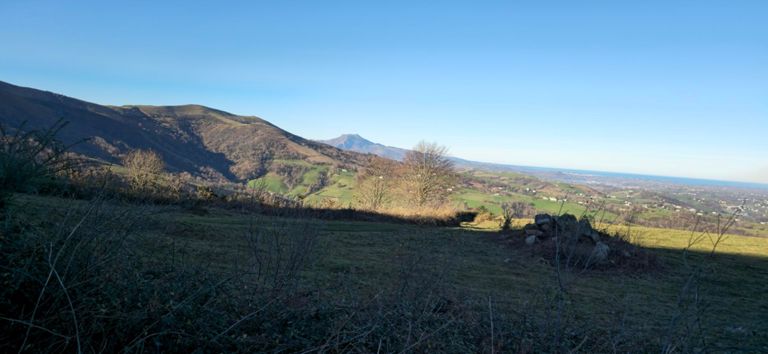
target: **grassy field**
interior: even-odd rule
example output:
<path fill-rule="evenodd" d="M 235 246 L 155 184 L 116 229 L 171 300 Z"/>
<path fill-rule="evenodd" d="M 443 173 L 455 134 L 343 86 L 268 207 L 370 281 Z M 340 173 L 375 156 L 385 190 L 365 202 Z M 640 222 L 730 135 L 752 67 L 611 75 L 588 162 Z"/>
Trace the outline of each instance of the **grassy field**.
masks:
<path fill-rule="evenodd" d="M 329 184 L 323 189 L 308 196 L 307 196 L 306 200 L 313 204 L 320 205 L 323 200 L 332 200 L 342 206 L 354 205 L 355 199 L 354 201 L 355 188 L 357 184 L 356 180 L 356 176 L 354 172 L 346 171 L 339 171 L 331 176 Z"/>
<path fill-rule="evenodd" d="M 493 213 L 497 215 L 501 214 L 501 203 L 511 201 L 520 201 L 532 205 L 536 211 L 555 214 L 559 212 L 568 213 L 575 215 L 582 215 L 587 208 L 574 202 L 561 202 L 541 199 L 526 195 L 514 193 L 510 196 L 493 195 L 470 189 L 463 189 L 453 196 L 454 201 L 465 204 L 471 208 L 478 208 L 483 206 Z M 609 219 L 615 218 L 615 215 L 611 213 L 606 213 L 605 217 Z"/>
<path fill-rule="evenodd" d="M 407 270 L 426 279 L 442 279 L 444 291 L 460 295 L 483 316 L 490 302 L 496 307 L 497 316 L 534 316 L 544 322 L 551 320 L 552 294 L 558 288 L 555 268 L 530 254 L 526 249 L 512 249 L 503 245 L 493 223 L 455 228 L 438 228 L 376 223 L 286 219 L 244 214 L 211 208 L 206 215 L 196 215 L 174 206 L 150 208 L 141 235 L 165 245 L 154 250 L 158 258 L 172 253 L 177 257 L 218 269 L 235 266 L 248 247 L 243 236 L 249 228 L 313 230 L 319 235 L 318 251 L 312 266 L 301 275 L 314 287 L 323 289 L 334 296 L 346 296 L 335 284 L 345 281 L 361 293 L 373 296 L 386 284 L 396 284 L 403 275 L 405 265 L 412 264 Z M 633 348 L 638 351 L 657 351 L 668 334 L 684 331 L 676 318 L 689 320 L 690 304 L 680 297 L 681 291 L 694 270 L 702 275 L 698 283 L 701 314 L 697 314 L 696 323 L 711 351 L 732 351 L 741 349 L 756 352 L 768 350 L 768 296 L 768 239 L 731 235 L 719 248 L 716 257 L 708 257 L 709 246 L 703 242 L 693 247 L 685 263 L 682 248 L 687 245 L 690 232 L 635 227 L 630 230 L 632 238 L 658 256 L 662 269 L 648 273 L 632 273 L 608 271 L 566 274 L 565 311 L 574 328 L 586 326 L 607 337 L 588 340 L 617 340 L 620 348 Z M 30 212 L 37 211 L 42 215 L 71 207 L 73 202 L 52 198 L 20 196 L 20 204 Z M 341 175 L 334 185 L 340 185 L 347 176 Z M 512 331 L 512 328 L 496 328 L 497 331 Z"/>
<path fill-rule="evenodd" d="M 249 181 L 248 186 L 253 187 L 263 185 L 267 191 L 293 197 L 302 197 L 307 202 L 313 205 L 321 205 L 323 201 L 329 200 L 341 206 L 347 206 L 354 203 L 354 189 L 356 185 L 356 177 L 355 172 L 344 170 L 336 170 L 330 173 L 331 168 L 328 166 L 310 164 L 304 161 L 292 160 L 275 160 L 276 163 L 291 165 L 297 165 L 307 168 L 300 177 L 300 182 L 290 188 L 285 184 L 285 179 L 273 172 L 269 172 L 263 177 Z M 312 193 L 308 193 L 311 186 L 318 182 L 322 174 L 329 174 L 329 179 L 326 185 L 321 189 Z"/>

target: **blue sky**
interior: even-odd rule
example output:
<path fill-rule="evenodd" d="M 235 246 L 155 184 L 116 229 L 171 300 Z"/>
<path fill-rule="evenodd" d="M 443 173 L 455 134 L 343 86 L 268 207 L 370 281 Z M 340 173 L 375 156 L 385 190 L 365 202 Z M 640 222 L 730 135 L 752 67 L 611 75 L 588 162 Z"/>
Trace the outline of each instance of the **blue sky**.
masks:
<path fill-rule="evenodd" d="M 455 156 L 490 162 L 761 182 L 768 182 L 768 2 L 764 1 L 401 1 L 280 1 L 266 2 L 76 1 L 3 0 L 0 4 L 0 80 L 52 91 L 103 104 L 202 104 L 239 114 L 260 116 L 290 131 L 307 138 L 330 138 L 343 133 L 358 133 L 372 141 L 408 148 L 423 139 L 445 144 Z"/>

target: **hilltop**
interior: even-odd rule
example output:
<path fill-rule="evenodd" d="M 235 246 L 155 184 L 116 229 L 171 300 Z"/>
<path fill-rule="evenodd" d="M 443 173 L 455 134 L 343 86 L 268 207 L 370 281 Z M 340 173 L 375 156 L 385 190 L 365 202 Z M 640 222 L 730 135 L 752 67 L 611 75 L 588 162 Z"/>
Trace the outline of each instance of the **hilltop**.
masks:
<path fill-rule="evenodd" d="M 66 144 L 78 143 L 73 147 L 73 151 L 92 158 L 116 164 L 124 154 L 134 149 L 152 149 L 161 155 L 171 172 L 184 172 L 212 179 L 236 181 L 245 181 L 286 170 L 285 166 L 303 164 L 354 168 L 365 165 L 370 157 L 358 153 L 345 151 L 294 135 L 256 116 L 241 116 L 199 105 L 163 106 L 130 105 L 118 106 L 105 106 L 45 91 L 0 82 L 0 123 L 12 129 L 41 129 L 49 127 L 60 119 L 69 123 L 57 136 Z"/>

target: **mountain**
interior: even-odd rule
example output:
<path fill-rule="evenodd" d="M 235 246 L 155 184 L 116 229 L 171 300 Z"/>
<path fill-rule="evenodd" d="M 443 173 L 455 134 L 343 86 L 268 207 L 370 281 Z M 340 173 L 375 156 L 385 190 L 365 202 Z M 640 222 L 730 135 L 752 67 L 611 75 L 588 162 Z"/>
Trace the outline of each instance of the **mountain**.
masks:
<path fill-rule="evenodd" d="M 712 180 L 678 177 L 658 176 L 624 173 L 544 167 L 524 166 L 482 162 L 463 159 L 456 157 L 448 157 L 457 168 L 467 170 L 477 170 L 493 172 L 514 172 L 536 177 L 548 181 L 584 185 L 603 185 L 613 187 L 643 187 L 653 190 L 657 189 L 661 186 L 676 186 L 683 185 L 692 186 L 729 187 L 754 190 L 768 190 L 768 184 Z M 409 150 L 384 145 L 370 141 L 356 134 L 345 134 L 336 138 L 327 140 L 317 140 L 321 142 L 345 150 L 372 154 L 400 161 Z"/>
<path fill-rule="evenodd" d="M 319 142 L 341 149 L 355 152 L 373 154 L 378 156 L 400 161 L 402 161 L 405 155 L 410 150 L 388 146 L 370 141 L 357 134 L 344 134 L 336 138 L 325 140 L 316 140 Z M 467 160 L 455 157 L 449 157 L 457 167 L 465 169 L 476 169 L 494 171 L 517 171 L 523 167 L 516 166 L 490 163 Z"/>
<path fill-rule="evenodd" d="M 365 165 L 372 157 L 339 149 L 294 135 L 258 117 L 237 115 L 198 105 L 164 106 L 104 106 L 45 91 L 17 86 L 0 81 L 0 124 L 7 128 L 28 130 L 48 128 L 60 119 L 69 123 L 58 134 L 59 139 L 68 144 L 88 139 L 72 147 L 74 152 L 116 164 L 124 154 L 134 149 L 152 149 L 162 156 L 171 172 L 188 172 L 194 175 L 236 181 L 245 181 L 270 173 L 285 174 L 294 167 L 321 165 L 353 168 Z"/>
<path fill-rule="evenodd" d="M 400 161 L 403 159 L 408 150 L 400 148 L 387 146 L 369 141 L 357 134 L 343 134 L 342 136 L 327 140 L 319 140 L 319 142 L 336 147 L 340 149 L 362 153 L 368 153 L 387 158 Z"/>

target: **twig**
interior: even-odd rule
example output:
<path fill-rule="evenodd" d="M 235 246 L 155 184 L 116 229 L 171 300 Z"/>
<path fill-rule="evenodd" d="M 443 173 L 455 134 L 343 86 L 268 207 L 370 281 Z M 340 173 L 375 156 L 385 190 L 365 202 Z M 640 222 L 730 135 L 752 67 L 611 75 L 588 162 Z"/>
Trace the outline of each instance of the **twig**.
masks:
<path fill-rule="evenodd" d="M 491 339 L 491 354 L 494 354 L 494 327 L 493 310 L 492 305 L 491 298 L 489 295 L 488 300 L 489 313 L 490 319 Z"/>
<path fill-rule="evenodd" d="M 590 336 L 586 335 L 579 345 L 578 345 L 573 349 L 570 351 L 569 352 L 570 354 L 575 353 L 585 344 L 589 337 Z"/>
<path fill-rule="evenodd" d="M 42 298 L 55 270 L 55 266 L 61 253 L 69 240 L 81 226 L 94 208 L 96 204 L 93 204 L 87 211 L 65 239 L 55 258 L 52 263 L 50 261 L 53 251 L 53 245 L 51 244 L 49 255 L 49 264 L 51 264 L 51 270 L 50 270 L 37 299 L 29 322 L 33 323 Z M 31 327 L 28 327 L 23 341 L 18 353 L 24 352 L 23 351 L 29 338 Z"/>
<path fill-rule="evenodd" d="M 57 271 L 53 267 L 53 265 L 50 265 L 55 276 L 58 282 L 61 287 L 68 302 L 71 312 L 75 329 L 75 337 L 77 345 L 77 352 L 82 354 L 82 351 L 79 333 L 79 326 L 75 309 L 72 301 L 68 291 Z"/>
<path fill-rule="evenodd" d="M 254 316 L 259 313 L 274 302 L 275 302 L 276 298 L 274 298 L 256 311 L 250 313 L 234 323 L 226 329 L 215 336 L 213 338 L 211 341 L 215 342 L 219 338 L 243 322 L 250 319 Z"/>

